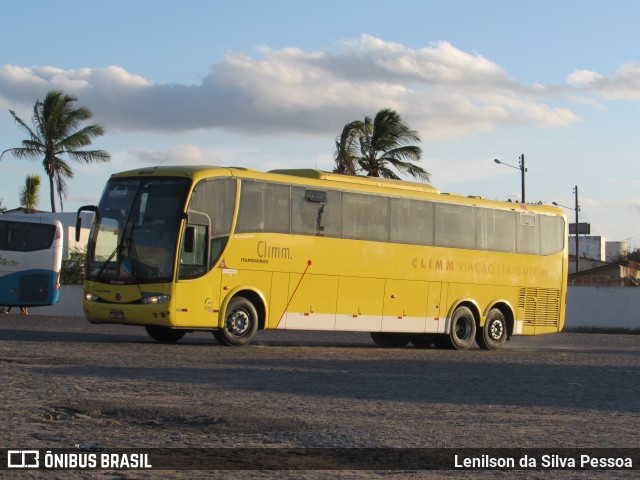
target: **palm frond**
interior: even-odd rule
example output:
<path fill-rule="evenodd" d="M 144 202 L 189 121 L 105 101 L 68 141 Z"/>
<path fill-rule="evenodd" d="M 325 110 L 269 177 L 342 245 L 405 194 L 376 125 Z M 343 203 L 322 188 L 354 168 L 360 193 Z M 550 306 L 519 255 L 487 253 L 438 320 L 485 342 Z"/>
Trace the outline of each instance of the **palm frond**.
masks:
<path fill-rule="evenodd" d="M 85 106 L 75 107 L 76 98 L 57 90 L 48 91 L 44 99 L 35 102 L 31 119 L 32 126 L 28 125 L 12 111 L 10 112 L 19 126 L 27 132 L 29 138 L 22 141 L 22 147 L 6 150 L 19 158 L 42 158 L 42 165 L 49 178 L 51 207 L 56 212 L 54 190 L 57 188 L 61 203 L 68 191 L 66 179 L 73 178 L 73 172 L 69 164 L 62 159 L 64 155 L 75 161 L 82 163 L 106 162 L 110 160 L 110 154 L 102 150 L 81 150 L 91 144 L 92 140 L 104 134 L 102 125 L 90 125 L 82 127 L 82 123 L 92 117 L 91 111 Z"/>

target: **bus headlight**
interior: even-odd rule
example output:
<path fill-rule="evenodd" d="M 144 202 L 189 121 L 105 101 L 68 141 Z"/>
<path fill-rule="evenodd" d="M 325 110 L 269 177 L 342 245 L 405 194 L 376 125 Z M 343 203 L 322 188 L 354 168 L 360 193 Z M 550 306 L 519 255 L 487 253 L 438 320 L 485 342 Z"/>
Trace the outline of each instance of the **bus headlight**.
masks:
<path fill-rule="evenodd" d="M 146 304 L 156 304 L 165 303 L 169 301 L 171 296 L 167 295 L 154 295 L 156 296 L 152 296 L 146 297 L 141 299 L 141 303 Z"/>
<path fill-rule="evenodd" d="M 99 301 L 99 297 L 89 292 L 84 291 L 84 299 L 89 302 L 97 302 Z"/>

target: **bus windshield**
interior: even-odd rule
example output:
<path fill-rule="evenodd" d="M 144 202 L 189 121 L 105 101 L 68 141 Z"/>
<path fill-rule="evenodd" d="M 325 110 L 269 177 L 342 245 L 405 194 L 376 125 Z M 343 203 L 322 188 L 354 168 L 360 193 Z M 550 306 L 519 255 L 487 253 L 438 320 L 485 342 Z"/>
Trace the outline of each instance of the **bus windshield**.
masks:
<path fill-rule="evenodd" d="M 190 179 L 159 178 L 129 179 L 111 179 L 107 184 L 99 206 L 97 219 L 92 231 L 87 261 L 87 279 L 96 281 L 121 284 L 169 282 L 173 276 L 174 257 L 181 218 L 190 184 Z"/>

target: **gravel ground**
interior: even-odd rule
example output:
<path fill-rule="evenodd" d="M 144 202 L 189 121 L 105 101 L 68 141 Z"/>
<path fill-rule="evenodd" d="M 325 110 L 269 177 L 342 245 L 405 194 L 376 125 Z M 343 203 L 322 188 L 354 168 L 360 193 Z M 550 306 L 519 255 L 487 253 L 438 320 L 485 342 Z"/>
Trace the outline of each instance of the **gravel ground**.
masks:
<path fill-rule="evenodd" d="M 324 332 L 260 332 L 253 345 L 243 348 L 220 347 L 208 332 L 189 334 L 178 344 L 170 345 L 154 343 L 140 327 L 90 324 L 81 318 L 0 316 L 0 368 L 2 380 L 0 414 L 5 448 L 72 448 L 77 444 L 103 448 L 441 448 L 457 449 L 482 447 L 551 449 L 560 448 L 638 448 L 640 419 L 640 335 L 620 335 L 563 333 L 557 335 L 514 338 L 499 352 L 422 349 L 384 349 L 374 346 L 368 334 Z M 0 470 L 0 476 L 15 478 L 174 478 L 518 478 L 628 478 L 637 471 L 390 471 L 96 471 L 20 472 Z"/>

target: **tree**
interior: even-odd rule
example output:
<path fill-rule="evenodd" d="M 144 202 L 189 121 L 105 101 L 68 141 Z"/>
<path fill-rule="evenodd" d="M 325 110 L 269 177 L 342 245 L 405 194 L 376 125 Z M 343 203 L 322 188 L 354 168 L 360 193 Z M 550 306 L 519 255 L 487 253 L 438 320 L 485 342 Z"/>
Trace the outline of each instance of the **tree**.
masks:
<path fill-rule="evenodd" d="M 617 256 L 615 260 L 616 261 L 620 262 L 621 261 L 631 261 L 635 262 L 640 263 L 640 248 L 635 248 L 637 249 L 630 250 L 624 253 Z"/>
<path fill-rule="evenodd" d="M 67 285 L 76 284 L 74 285 L 82 284 L 84 279 L 86 260 L 86 252 L 83 250 L 75 247 L 70 251 L 67 259 L 63 259 L 60 271 L 60 280 L 61 284 Z"/>
<path fill-rule="evenodd" d="M 82 123 L 92 117 L 91 111 L 85 107 L 74 108 L 73 104 L 78 99 L 54 90 L 47 93 L 43 102 L 39 98 L 34 105 L 31 121 L 32 126 L 27 125 L 12 109 L 10 112 L 14 119 L 27 133 L 29 138 L 22 141 L 22 146 L 6 150 L 2 153 L 9 151 L 18 158 L 42 158 L 42 164 L 49 179 L 51 210 L 56 212 L 55 192 L 57 188 L 62 208 L 62 199 L 67 196 L 66 178 L 73 178 L 73 172 L 69 164 L 64 160 L 63 154 L 75 161 L 86 164 L 110 161 L 110 154 L 102 150 L 81 150 L 91 144 L 93 139 L 104 134 L 103 127 L 97 124 L 81 127 Z"/>
<path fill-rule="evenodd" d="M 359 148 L 358 137 L 358 133 L 361 129 L 362 122 L 357 121 L 346 124 L 340 136 L 336 138 L 335 145 L 336 145 L 334 173 L 339 173 L 352 175 L 356 175 Z"/>
<path fill-rule="evenodd" d="M 20 203 L 27 213 L 34 213 L 39 200 L 39 196 L 40 176 L 36 175 L 28 175 L 25 180 L 25 184 L 20 191 Z"/>
<path fill-rule="evenodd" d="M 413 163 L 421 159 L 422 149 L 414 143 L 421 141 L 418 132 L 411 130 L 407 124 L 403 122 L 399 114 L 391 109 L 381 109 L 373 119 L 366 117 L 364 122 L 355 121 L 345 125 L 342 133 L 336 140 L 335 172 L 341 173 L 362 172 L 367 176 L 400 179 L 393 169 L 418 179 L 428 181 L 431 174 Z"/>

